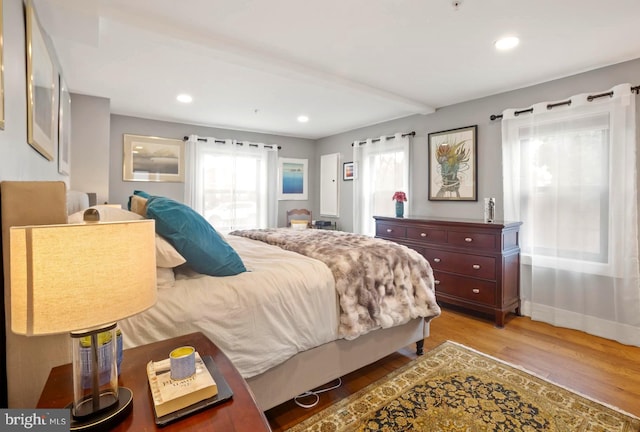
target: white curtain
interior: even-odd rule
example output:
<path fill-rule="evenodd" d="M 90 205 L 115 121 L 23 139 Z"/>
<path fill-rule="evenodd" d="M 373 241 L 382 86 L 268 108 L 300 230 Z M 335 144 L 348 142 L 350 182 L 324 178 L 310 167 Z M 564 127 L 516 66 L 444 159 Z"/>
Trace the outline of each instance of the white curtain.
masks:
<path fill-rule="evenodd" d="M 185 202 L 202 215 L 219 231 L 228 232 L 235 229 L 276 227 L 277 223 L 277 168 L 278 154 L 277 147 L 258 143 L 239 142 L 234 140 L 220 140 L 213 138 L 203 138 L 192 135 L 187 142 L 186 155 L 187 165 L 185 187 Z"/>
<path fill-rule="evenodd" d="M 611 96 L 591 98 L 586 93 L 570 97 L 570 104 L 539 103 L 533 106 L 533 112 L 517 114 L 515 109 L 504 110 L 502 127 L 505 219 L 523 221 L 521 233 L 522 262 L 521 271 L 522 311 L 533 319 L 580 330 L 627 344 L 640 345 L 640 292 L 638 262 L 638 231 L 636 157 L 635 99 L 627 83 L 610 89 Z"/>
<path fill-rule="evenodd" d="M 405 205 L 405 214 L 410 213 L 410 204 L 413 197 L 409 188 L 409 178 L 410 142 L 408 137 L 398 133 L 392 138 L 382 137 L 376 140 L 369 139 L 364 142 L 357 141 L 353 143 L 353 159 L 355 163 L 356 175 L 354 186 L 353 212 L 354 216 L 354 232 L 371 236 L 375 236 L 375 222 L 372 216 L 395 216 L 395 204 L 392 198 L 395 191 L 404 191 L 407 195 L 408 201 Z"/>

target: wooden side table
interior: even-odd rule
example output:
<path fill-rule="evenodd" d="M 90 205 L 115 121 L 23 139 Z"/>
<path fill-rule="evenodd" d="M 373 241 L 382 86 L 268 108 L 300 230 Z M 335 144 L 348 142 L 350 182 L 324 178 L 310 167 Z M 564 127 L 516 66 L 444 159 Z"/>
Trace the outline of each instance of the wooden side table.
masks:
<path fill-rule="evenodd" d="M 258 407 L 251 391 L 245 381 L 224 353 L 202 333 L 198 332 L 126 350 L 124 354 L 119 384 L 132 390 L 133 394 L 133 412 L 113 430 L 118 431 L 147 431 L 160 430 L 164 432 L 179 431 L 222 431 L 249 432 L 272 431 L 263 413 Z M 148 386 L 146 371 L 146 364 L 152 360 L 157 361 L 167 357 L 172 349 L 186 345 L 193 346 L 202 355 L 210 355 L 232 390 L 234 395 L 231 400 L 188 416 L 162 427 L 156 425 L 154 419 L 153 404 Z M 73 400 L 72 375 L 72 367 L 70 363 L 52 369 L 36 408 L 63 408 Z"/>

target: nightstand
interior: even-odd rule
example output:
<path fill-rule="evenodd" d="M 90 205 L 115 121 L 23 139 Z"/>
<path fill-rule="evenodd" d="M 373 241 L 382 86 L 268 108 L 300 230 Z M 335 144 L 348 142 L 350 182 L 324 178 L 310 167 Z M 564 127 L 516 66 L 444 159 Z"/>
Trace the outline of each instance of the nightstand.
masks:
<path fill-rule="evenodd" d="M 333 230 L 337 230 L 337 222 L 335 221 L 316 221 L 314 226 L 312 227 L 318 229 Z"/>
<path fill-rule="evenodd" d="M 160 430 L 164 432 L 179 431 L 222 431 L 249 432 L 272 431 L 263 413 L 257 406 L 252 393 L 245 381 L 224 353 L 202 333 L 198 332 L 138 347 L 125 350 L 119 384 L 131 389 L 133 393 L 133 412 L 112 431 L 147 431 Z M 156 361 L 167 357 L 172 349 L 186 345 L 193 346 L 202 355 L 210 355 L 232 390 L 234 395 L 231 400 L 183 418 L 162 427 L 155 425 L 153 407 L 146 374 L 146 365 L 151 360 Z M 36 408 L 63 408 L 73 400 L 72 373 L 71 364 L 66 364 L 52 369 Z"/>

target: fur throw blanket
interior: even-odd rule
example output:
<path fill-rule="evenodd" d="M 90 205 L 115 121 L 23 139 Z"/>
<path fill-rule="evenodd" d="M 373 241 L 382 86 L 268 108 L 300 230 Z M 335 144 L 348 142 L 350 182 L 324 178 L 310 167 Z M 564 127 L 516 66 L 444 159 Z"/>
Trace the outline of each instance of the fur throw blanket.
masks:
<path fill-rule="evenodd" d="M 297 230 L 280 228 L 235 231 L 230 234 L 261 241 L 320 260 L 328 266 L 333 274 L 339 298 L 340 310 L 339 336 L 346 339 L 353 339 L 378 327 L 387 328 L 405 323 L 414 318 L 423 317 L 430 319 L 439 315 L 440 311 L 435 298 L 433 272 L 427 260 L 417 252 L 405 246 L 389 241 L 351 233 L 315 229 Z"/>

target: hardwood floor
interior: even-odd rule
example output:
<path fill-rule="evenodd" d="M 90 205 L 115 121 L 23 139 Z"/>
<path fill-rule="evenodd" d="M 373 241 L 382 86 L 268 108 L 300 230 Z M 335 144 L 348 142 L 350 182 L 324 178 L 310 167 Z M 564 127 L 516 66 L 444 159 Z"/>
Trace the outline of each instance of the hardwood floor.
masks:
<path fill-rule="evenodd" d="M 496 328 L 490 318 L 476 317 L 450 309 L 443 309 L 442 315 L 431 322 L 431 336 L 425 340 L 425 352 L 447 340 L 452 340 L 513 364 L 518 365 L 551 381 L 597 400 L 616 407 L 640 417 L 640 347 L 628 346 L 580 332 L 533 321 L 526 317 L 509 317 L 504 329 Z M 344 377 L 340 388 L 321 394 L 320 401 L 316 407 L 308 409 L 298 407 L 292 400 L 265 412 L 274 432 L 283 431 L 327 407 L 333 403 L 361 389 L 415 358 L 415 347 L 407 347 L 371 365 Z"/>

